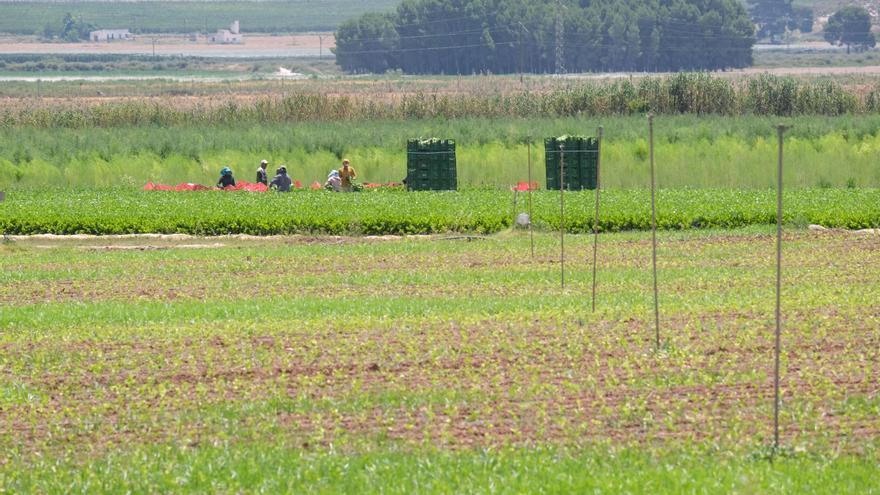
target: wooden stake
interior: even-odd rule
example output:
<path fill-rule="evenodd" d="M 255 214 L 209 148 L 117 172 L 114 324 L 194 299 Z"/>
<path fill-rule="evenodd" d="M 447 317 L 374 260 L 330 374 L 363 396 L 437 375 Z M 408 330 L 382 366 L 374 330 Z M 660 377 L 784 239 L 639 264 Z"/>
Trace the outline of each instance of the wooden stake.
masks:
<path fill-rule="evenodd" d="M 597 148 L 596 186 L 595 197 L 595 212 L 593 229 L 594 231 L 593 254 L 592 292 L 592 311 L 595 312 L 596 306 L 597 251 L 598 243 L 599 221 L 600 195 L 601 182 L 600 178 L 601 152 L 601 145 L 604 128 L 600 125 L 598 129 Z"/>
<path fill-rule="evenodd" d="M 532 167 L 531 144 L 531 138 L 529 135 L 528 140 L 528 182 L 529 186 L 528 193 L 528 205 L 529 225 L 528 223 L 530 241 L 531 255 L 534 259 L 534 241 L 532 223 L 533 223 L 532 200 Z"/>
<path fill-rule="evenodd" d="M 784 134 L 788 127 L 781 124 L 777 126 L 778 138 L 777 198 L 777 234 L 776 253 L 777 275 L 776 279 L 775 336 L 774 379 L 774 451 L 779 448 L 779 420 L 780 398 L 780 365 L 781 343 L 781 286 L 782 252 L 783 192 L 783 154 Z"/>
<path fill-rule="evenodd" d="M 660 345 L 659 303 L 658 291 L 657 270 L 657 249 L 656 232 L 657 228 L 656 213 L 655 188 L 656 190 L 654 155 L 654 149 L 653 114 L 648 114 L 649 132 L 649 152 L 651 187 L 652 228 L 652 255 L 653 277 L 654 302 L 655 322 L 655 346 L 659 351 Z"/>
<path fill-rule="evenodd" d="M 564 210 L 564 144 L 560 144 L 560 175 L 559 179 L 560 183 L 560 251 L 561 283 L 562 290 L 565 288 L 565 258 L 564 241 L 565 233 Z"/>

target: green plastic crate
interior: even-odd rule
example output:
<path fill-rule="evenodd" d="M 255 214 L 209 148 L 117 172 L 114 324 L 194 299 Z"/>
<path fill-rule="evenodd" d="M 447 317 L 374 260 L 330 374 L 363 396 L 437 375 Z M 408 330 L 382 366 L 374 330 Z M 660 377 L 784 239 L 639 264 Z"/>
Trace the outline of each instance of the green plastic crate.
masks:
<path fill-rule="evenodd" d="M 456 148 L 454 140 L 443 140 L 435 139 L 412 139 L 407 141 L 407 190 L 457 190 Z"/>
<path fill-rule="evenodd" d="M 546 181 L 548 190 L 559 190 L 561 178 L 566 190 L 591 190 L 596 188 L 597 180 L 598 152 L 598 140 L 594 138 L 581 136 L 561 136 L 546 138 L 544 142 L 545 146 Z M 564 177 L 560 178 L 560 163 L 564 159 L 563 170 Z"/>

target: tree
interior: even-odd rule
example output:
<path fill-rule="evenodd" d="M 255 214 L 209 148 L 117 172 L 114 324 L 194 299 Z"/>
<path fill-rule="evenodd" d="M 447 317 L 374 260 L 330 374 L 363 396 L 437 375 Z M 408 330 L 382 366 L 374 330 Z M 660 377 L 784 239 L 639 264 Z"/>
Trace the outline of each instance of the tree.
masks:
<path fill-rule="evenodd" d="M 853 6 L 841 8 L 830 17 L 825 28 L 825 39 L 830 43 L 840 46 L 845 45 L 849 54 L 852 46 L 858 51 L 874 47 L 876 43 L 875 37 L 871 30 L 871 20 L 870 15 L 864 8 Z"/>
<path fill-rule="evenodd" d="M 792 11 L 791 0 L 749 0 L 749 10 L 751 18 L 757 27 L 757 34 L 758 38 L 769 38 L 771 42 L 775 42 L 777 38 L 785 34 L 786 29 L 792 18 Z"/>
<path fill-rule="evenodd" d="M 359 18 L 343 23 L 339 28 L 336 34 L 336 47 L 332 49 L 336 57 L 337 64 L 345 70 L 352 72 L 362 72 L 383 73 L 392 68 L 396 65 L 394 59 L 399 43 L 399 38 L 390 16 L 385 14 L 370 13 Z"/>
<path fill-rule="evenodd" d="M 96 29 L 93 24 L 84 22 L 81 17 L 74 17 L 69 11 L 63 18 L 61 24 L 61 28 L 59 32 L 59 36 L 62 40 L 70 42 L 76 42 L 89 39 L 90 32 Z M 48 25 L 44 30 L 44 36 L 54 34 Z"/>
<path fill-rule="evenodd" d="M 396 69 L 415 74 L 434 74 L 511 73 L 526 69 L 537 74 L 554 71 L 557 40 L 556 29 L 558 16 L 563 15 L 565 67 L 572 71 L 644 71 L 709 70 L 751 65 L 751 50 L 754 43 L 754 26 L 740 0 L 403 0 L 394 12 L 381 16 L 375 14 L 344 23 L 337 32 L 337 63 L 348 72 L 373 72 Z"/>

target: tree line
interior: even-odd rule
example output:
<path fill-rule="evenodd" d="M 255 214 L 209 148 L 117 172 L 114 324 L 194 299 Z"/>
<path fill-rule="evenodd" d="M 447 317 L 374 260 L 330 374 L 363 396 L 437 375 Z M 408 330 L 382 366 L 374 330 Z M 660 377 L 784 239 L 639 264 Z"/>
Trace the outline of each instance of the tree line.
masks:
<path fill-rule="evenodd" d="M 740 0 L 404 0 L 392 13 L 370 13 L 342 24 L 337 31 L 335 52 L 338 64 L 346 71 L 380 73 L 395 69 L 415 74 L 538 73 L 606 71 L 669 71 L 737 68 L 751 65 L 755 28 Z"/>

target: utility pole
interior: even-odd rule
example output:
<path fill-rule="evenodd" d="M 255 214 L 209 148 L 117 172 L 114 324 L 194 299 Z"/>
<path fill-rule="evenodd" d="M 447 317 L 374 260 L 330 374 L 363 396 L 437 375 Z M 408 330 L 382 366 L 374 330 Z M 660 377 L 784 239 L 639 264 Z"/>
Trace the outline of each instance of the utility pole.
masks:
<path fill-rule="evenodd" d="M 323 40 L 324 36 L 322 35 L 320 35 L 318 36 L 319 40 L 319 58 L 322 58 L 323 54 Z"/>
<path fill-rule="evenodd" d="M 519 25 L 521 29 L 518 34 L 519 47 L 520 57 L 519 69 L 520 75 L 520 83 L 524 82 L 523 81 L 524 63 L 524 43 L 523 45 L 524 34 L 532 35 L 528 29 L 527 29 L 523 23 L 518 21 L 518 25 Z"/>
<path fill-rule="evenodd" d="M 563 15 L 565 8 L 562 3 L 562 0 L 557 0 L 555 30 L 555 39 L 556 43 L 555 48 L 555 74 L 560 75 L 565 73 L 564 60 L 564 20 Z"/>

